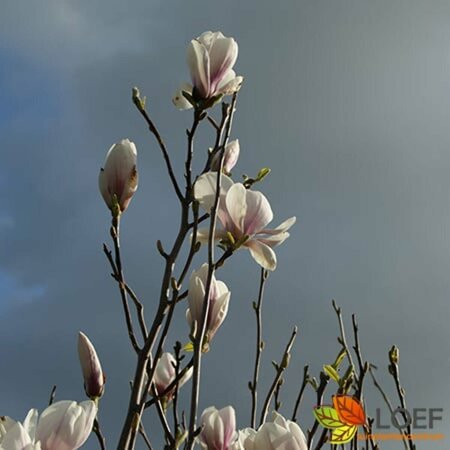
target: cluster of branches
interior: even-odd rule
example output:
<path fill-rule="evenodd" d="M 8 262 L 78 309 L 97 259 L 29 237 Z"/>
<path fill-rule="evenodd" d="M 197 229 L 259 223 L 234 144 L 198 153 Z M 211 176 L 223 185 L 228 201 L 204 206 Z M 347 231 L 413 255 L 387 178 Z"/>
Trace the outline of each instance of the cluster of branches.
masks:
<path fill-rule="evenodd" d="M 235 249 L 230 245 L 223 248 L 223 253 L 215 258 L 214 238 L 216 230 L 222 171 L 224 162 L 224 150 L 229 140 L 237 98 L 235 92 L 230 103 L 222 102 L 221 116 L 218 120 L 203 108 L 194 108 L 192 126 L 187 131 L 187 149 L 184 168 L 184 186 L 182 187 L 175 174 L 166 144 L 145 107 L 145 103 L 136 87 L 133 91 L 133 101 L 155 139 L 161 151 L 173 189 L 181 207 L 179 228 L 172 245 L 167 250 L 159 240 L 156 246 L 164 264 L 158 307 L 151 323 L 147 325 L 144 313 L 144 304 L 125 280 L 120 248 L 120 214 L 113 214 L 110 232 L 113 243 L 113 251 L 104 244 L 104 252 L 111 266 L 113 279 L 117 281 L 122 302 L 129 339 L 138 358 L 126 416 L 117 449 L 130 450 L 135 448 L 137 436 L 141 435 L 146 446 L 152 450 L 150 438 L 144 429 L 143 415 L 150 408 L 155 407 L 163 430 L 166 449 L 177 449 L 183 445 L 186 450 L 192 449 L 201 430 L 197 420 L 199 395 L 201 383 L 202 348 L 204 343 L 209 306 L 209 302 L 206 294 L 200 323 L 196 324 L 197 332 L 191 335 L 193 355 L 188 359 L 180 341 L 174 344 L 175 364 L 175 378 L 163 392 L 158 392 L 154 380 L 156 368 L 162 356 L 176 307 L 189 295 L 184 285 L 196 254 L 200 250 L 197 234 L 199 224 L 209 220 L 208 257 L 208 274 L 204 291 L 209 294 L 214 273 L 231 257 Z M 340 347 L 333 365 L 325 365 L 318 378 L 312 377 L 308 365 L 304 367 L 303 378 L 291 418 L 295 422 L 306 390 L 310 386 L 315 392 L 317 405 L 321 405 L 326 391 L 334 381 L 338 385 L 333 394 L 351 394 L 364 404 L 364 384 L 369 373 L 385 400 L 390 411 L 394 411 L 392 404 L 375 377 L 375 367 L 363 358 L 360 346 L 358 324 L 352 315 L 353 345 L 348 345 L 341 310 L 333 301 L 333 307 L 338 319 L 340 331 L 338 342 Z M 252 380 L 248 384 L 251 395 L 251 407 L 250 427 L 256 428 L 264 423 L 271 406 L 277 412 L 281 406 L 280 396 L 284 373 L 288 366 L 292 349 L 298 328 L 294 329 L 279 363 L 274 362 L 275 376 L 263 401 L 258 415 L 258 382 L 264 342 L 262 336 L 262 308 L 265 284 L 268 278 L 268 271 L 262 267 L 261 272 L 258 298 L 253 304 L 256 317 L 256 353 Z M 215 142 L 208 154 L 202 174 L 210 170 L 213 157 L 220 160 L 216 183 L 216 193 L 211 211 L 200 216 L 198 203 L 194 198 L 193 189 L 196 178 L 193 173 L 194 139 L 202 122 L 211 125 L 215 132 Z M 316 419 L 307 432 L 307 445 L 309 450 L 319 450 L 329 442 L 329 430 L 321 428 Z M 178 393 L 180 382 L 189 370 L 193 370 L 191 400 L 187 410 L 179 411 Z M 393 377 L 399 398 L 400 406 L 406 408 L 404 391 L 400 383 L 398 363 L 398 350 L 394 347 L 389 354 L 389 372 Z M 380 449 L 373 437 L 373 418 L 368 418 L 364 426 L 364 449 Z M 415 445 L 408 437 L 412 430 L 399 428 L 406 449 L 415 450 Z M 169 419 L 164 399 L 169 392 L 173 392 L 172 415 Z M 95 429 L 102 448 L 107 448 L 97 421 Z M 358 450 L 358 434 L 351 441 L 351 450 Z M 190 248 L 181 262 L 181 250 L 186 243 Z M 251 186 L 256 180 L 247 177 L 246 182 Z"/>

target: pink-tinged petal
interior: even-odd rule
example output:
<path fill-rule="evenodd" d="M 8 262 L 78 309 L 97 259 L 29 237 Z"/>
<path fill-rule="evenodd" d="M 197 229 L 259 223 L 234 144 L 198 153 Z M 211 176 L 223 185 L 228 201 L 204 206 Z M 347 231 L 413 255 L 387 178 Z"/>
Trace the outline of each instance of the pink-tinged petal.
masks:
<path fill-rule="evenodd" d="M 230 445 L 236 437 L 236 422 L 235 411 L 233 407 L 229 406 L 219 410 L 219 415 L 224 425 L 224 442 L 226 447 L 229 447 Z"/>
<path fill-rule="evenodd" d="M 190 279 L 189 286 L 188 297 L 188 301 L 190 313 L 192 321 L 197 321 L 198 325 L 201 319 L 203 305 L 203 301 L 205 296 L 205 288 L 202 280 L 194 272 Z"/>
<path fill-rule="evenodd" d="M 188 47 L 187 54 L 187 62 L 190 70 L 191 78 L 194 87 L 202 98 L 206 98 L 209 96 L 210 86 L 210 59 L 207 48 L 197 40 L 192 40 Z"/>
<path fill-rule="evenodd" d="M 230 173 L 233 168 L 237 162 L 239 155 L 240 151 L 239 140 L 235 139 L 225 146 L 223 160 L 224 158 L 223 165 L 223 171 L 226 173 Z M 211 162 L 211 170 L 218 171 L 220 164 L 221 152 L 217 152 L 214 156 Z"/>
<path fill-rule="evenodd" d="M 84 380 L 84 386 L 86 394 L 91 398 L 97 398 L 102 396 L 104 389 L 105 379 L 99 359 L 95 349 L 88 337 L 83 333 L 79 331 L 78 342 L 78 348 L 79 358 Z"/>
<path fill-rule="evenodd" d="M 249 250 L 254 260 L 262 267 L 268 270 L 272 271 L 276 269 L 277 262 L 276 255 L 272 249 L 268 246 L 266 244 L 262 243 L 255 239 L 251 239 L 244 244 Z"/>
<path fill-rule="evenodd" d="M 229 301 L 232 294 L 228 291 L 221 296 L 215 299 L 211 303 L 208 316 L 207 327 L 207 332 L 210 340 L 212 339 L 221 325 L 225 319 L 228 311 Z"/>
<path fill-rule="evenodd" d="M 199 177 L 195 183 L 194 188 L 194 197 L 205 211 L 210 212 L 214 204 L 216 192 L 217 178 L 217 172 L 207 172 Z M 230 178 L 222 174 L 220 182 L 221 182 L 221 197 L 226 195 L 228 191 L 234 184 Z"/>
<path fill-rule="evenodd" d="M 236 61 L 238 54 L 238 46 L 236 42 L 233 38 L 219 38 L 213 42 L 209 51 L 210 63 L 210 87 L 211 93 L 214 93 L 226 75 L 233 67 Z"/>
<path fill-rule="evenodd" d="M 247 208 L 244 226 L 244 233 L 250 236 L 257 233 L 267 225 L 273 218 L 273 213 L 269 203 L 265 196 L 261 193 L 256 191 L 246 190 L 246 198 Z"/>
<path fill-rule="evenodd" d="M 187 92 L 187 93 L 192 95 L 192 91 L 193 89 L 192 85 L 187 83 L 183 83 L 179 89 L 175 93 L 172 99 L 173 104 L 180 110 L 184 110 L 189 109 L 193 107 L 191 103 L 187 100 L 183 94 L 183 92 Z"/>
<path fill-rule="evenodd" d="M 233 234 L 235 238 L 239 239 L 245 233 L 244 225 L 247 213 L 247 191 L 244 186 L 240 183 L 235 183 L 229 190 L 225 198 L 226 210 L 233 224 L 236 229 Z"/>
<path fill-rule="evenodd" d="M 104 167 L 100 172 L 99 177 L 99 188 L 107 206 L 111 209 L 113 205 L 113 195 L 117 197 L 121 211 L 124 212 L 137 188 L 138 178 L 136 167 L 137 153 L 135 144 L 128 139 L 124 139 L 110 148 L 107 154 Z"/>

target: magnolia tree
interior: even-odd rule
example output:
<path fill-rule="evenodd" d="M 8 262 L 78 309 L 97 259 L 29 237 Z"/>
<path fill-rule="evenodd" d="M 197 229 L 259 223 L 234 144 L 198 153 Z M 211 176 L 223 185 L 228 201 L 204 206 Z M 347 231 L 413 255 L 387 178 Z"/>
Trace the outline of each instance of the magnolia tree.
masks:
<path fill-rule="evenodd" d="M 230 139 L 237 98 L 244 79 L 233 70 L 238 54 L 238 46 L 235 40 L 220 33 L 207 31 L 189 43 L 187 53 L 191 84 L 183 84 L 172 100 L 177 109 L 194 111 L 192 125 L 187 132 L 187 145 L 183 177 L 175 173 L 169 152 L 136 87 L 131 97 L 160 148 L 174 192 L 180 204 L 179 228 L 171 246 L 166 249 L 159 240 L 157 245 L 164 267 L 157 310 L 151 321 L 146 320 L 143 304 L 125 279 L 120 246 L 120 218 L 127 210 L 138 186 L 137 151 L 133 142 L 125 139 L 111 146 L 99 176 L 100 192 L 112 216 L 110 232 L 113 246 L 103 248 L 119 290 L 129 339 L 137 360 L 128 405 L 118 443 L 112 445 L 119 449 L 152 448 L 152 442 L 164 439 L 166 449 L 250 450 L 317 450 L 329 445 L 333 448 L 379 448 L 373 433 L 373 420 L 364 413 L 364 382 L 370 376 L 392 412 L 397 405 L 389 400 L 375 377 L 374 367 L 362 357 L 356 319 L 352 317 L 352 343 L 347 341 L 340 308 L 333 302 L 340 332 L 335 361 L 325 363 L 317 378 L 311 375 L 306 365 L 293 411 L 281 410 L 281 388 L 297 332 L 295 328 L 278 363 L 274 362 L 275 374 L 268 391 L 261 394 L 258 383 L 261 359 L 263 355 L 262 312 L 264 289 L 269 273 L 276 269 L 277 257 L 274 249 L 288 238 L 296 217 L 291 217 L 275 227 L 270 226 L 274 216 L 269 200 L 258 190 L 270 170 L 262 169 L 255 177 L 233 178 L 231 174 L 238 161 L 240 150 L 239 141 Z M 256 318 L 256 345 L 253 375 L 248 385 L 251 414 L 247 423 L 236 424 L 236 414 L 232 405 L 213 405 L 200 412 L 198 406 L 201 387 L 202 360 L 214 347 L 213 339 L 226 317 L 234 288 L 220 280 L 220 269 L 238 250 L 248 250 L 255 264 L 260 265 L 259 295 L 253 306 Z M 105 378 L 97 352 L 86 335 L 79 332 L 78 349 L 87 400 L 79 403 L 72 401 L 54 401 L 54 390 L 49 405 L 40 415 L 33 408 L 21 423 L 4 416 L 0 421 L 0 450 L 74 450 L 80 448 L 93 431 L 102 450 L 107 446 L 97 416 L 105 389 Z M 204 160 L 201 173 L 193 173 L 194 138 L 202 127 L 213 127 L 215 139 L 207 153 L 194 156 Z M 389 370 L 398 392 L 398 406 L 405 410 L 404 390 L 400 384 L 397 347 L 393 347 L 389 353 Z M 297 423 L 297 417 L 306 389 L 313 389 L 317 403 L 305 407 L 314 412 L 309 422 Z M 176 309 L 182 309 L 186 315 L 187 329 L 176 330 L 180 341 L 168 342 L 167 337 Z M 143 417 L 154 407 L 161 423 L 161 431 L 146 432 Z M 397 427 L 406 449 L 415 449 L 406 415 L 404 424 Z M 190 391 L 190 403 L 183 405 L 177 400 L 181 389 Z M 327 388 L 333 399 L 332 406 L 323 405 Z M 207 261 L 200 259 L 198 252 L 203 245 L 207 250 Z"/>

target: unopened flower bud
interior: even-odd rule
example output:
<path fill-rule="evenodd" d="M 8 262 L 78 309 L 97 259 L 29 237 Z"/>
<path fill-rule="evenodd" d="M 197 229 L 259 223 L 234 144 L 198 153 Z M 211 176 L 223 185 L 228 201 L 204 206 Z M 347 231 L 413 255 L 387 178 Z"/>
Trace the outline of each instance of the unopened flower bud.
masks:
<path fill-rule="evenodd" d="M 93 345 L 85 334 L 79 331 L 78 344 L 78 348 L 79 358 L 84 380 L 84 386 L 87 396 L 93 399 L 100 398 L 103 394 L 105 382 L 105 377 L 103 373 L 99 358 Z"/>
<path fill-rule="evenodd" d="M 176 359 L 170 352 L 163 353 L 156 366 L 155 372 L 153 380 L 159 396 L 164 393 L 166 402 L 169 402 L 172 398 L 177 387 L 175 386 L 167 392 L 165 392 L 169 386 L 175 381 L 177 375 L 176 372 Z M 178 389 L 191 378 L 193 370 L 191 366 L 178 381 Z"/>
<path fill-rule="evenodd" d="M 236 164 L 238 160 L 240 151 L 239 140 L 234 140 L 225 146 L 223 160 L 223 173 L 229 174 L 232 170 Z M 221 152 L 219 150 L 214 156 L 211 163 L 211 171 L 218 171 L 220 167 Z"/>
<path fill-rule="evenodd" d="M 115 214 L 125 211 L 138 186 L 138 175 L 136 166 L 137 156 L 136 145 L 128 139 L 124 139 L 118 143 L 114 144 L 107 153 L 104 168 L 101 169 L 99 176 L 99 186 L 102 197 L 110 210 Z"/>
<path fill-rule="evenodd" d="M 210 342 L 227 315 L 229 302 L 231 294 L 226 284 L 221 281 L 216 280 L 214 274 L 211 280 L 208 315 L 206 319 L 206 330 L 205 334 L 206 342 L 203 347 L 206 351 Z M 192 329 L 200 330 L 204 302 L 205 300 L 206 286 L 208 275 L 208 264 L 204 263 L 199 270 L 193 272 L 189 281 L 188 301 L 189 307 L 186 313 L 187 320 Z"/>
<path fill-rule="evenodd" d="M 232 406 L 228 406 L 218 411 L 215 407 L 210 407 L 204 410 L 201 417 L 202 430 L 198 438 L 199 442 L 204 449 L 216 449 L 231 450 L 235 448 L 235 443 L 237 438 L 235 412 Z"/>

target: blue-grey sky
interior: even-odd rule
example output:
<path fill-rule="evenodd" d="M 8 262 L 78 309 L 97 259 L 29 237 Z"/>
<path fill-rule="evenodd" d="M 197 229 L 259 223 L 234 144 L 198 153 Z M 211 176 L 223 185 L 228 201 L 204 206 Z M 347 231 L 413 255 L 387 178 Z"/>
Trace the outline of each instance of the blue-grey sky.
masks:
<path fill-rule="evenodd" d="M 300 333 L 284 388 L 284 411 L 289 416 L 304 364 L 309 363 L 315 374 L 336 355 L 338 327 L 330 302 L 333 297 L 343 308 L 348 326 L 351 313 L 357 313 L 365 357 L 380 367 L 379 379 L 393 395 L 392 381 L 386 373 L 387 352 L 392 343 L 400 346 L 402 378 L 410 407 L 444 408 L 444 419 L 434 431 L 449 433 L 450 389 L 447 379 L 450 368 L 449 342 L 450 252 L 450 3 L 445 0 L 326 0 L 240 1 L 64 0 L 3 0 L 0 9 L 0 126 L 2 142 L 0 173 L 0 336 L 1 342 L 0 413 L 21 419 L 30 407 L 44 408 L 52 385 L 58 385 L 57 399 L 84 399 L 76 346 L 77 330 L 83 330 L 95 344 L 109 380 L 100 415 L 110 447 L 114 447 L 123 419 L 134 362 L 126 336 L 119 297 L 100 246 L 108 240 L 109 216 L 97 189 L 97 175 L 109 145 L 128 136 L 138 146 L 140 187 L 122 223 L 123 254 L 127 279 L 144 300 L 149 318 L 156 304 L 162 264 L 154 246 L 157 239 L 169 244 L 177 227 L 176 206 L 158 149 L 130 100 L 132 86 L 140 86 L 180 173 L 190 113 L 176 111 L 170 101 L 174 90 L 189 77 L 184 58 L 188 41 L 207 29 L 220 30 L 238 40 L 240 55 L 235 69 L 245 77 L 232 136 L 241 140 L 241 158 L 233 174 L 252 173 L 267 165 L 273 172 L 261 187 L 273 205 L 275 225 L 294 214 L 299 218 L 290 238 L 278 251 L 279 267 L 269 279 L 264 309 L 266 350 L 264 354 L 262 385 L 265 390 L 273 375 L 270 360 L 278 358 L 294 324 L 300 325 Z M 233 291 L 228 318 L 214 339 L 214 348 L 205 358 L 201 407 L 234 404 L 240 428 L 248 425 L 250 399 L 247 387 L 252 368 L 255 326 L 251 303 L 257 292 L 259 269 L 246 252 L 240 252 L 218 275 Z M 186 340 L 188 330 L 181 307 L 170 340 Z M 203 127 L 197 146 L 198 165 L 211 141 L 211 131 Z M 311 425 L 313 400 L 309 395 L 300 421 L 304 430 Z M 368 414 L 384 404 L 370 387 Z M 150 416 L 145 423 L 158 443 L 156 422 Z M 418 448 L 442 449 L 446 444 L 419 443 Z M 402 447 L 387 443 L 380 446 L 386 450 Z M 92 438 L 85 449 L 98 448 Z"/>

